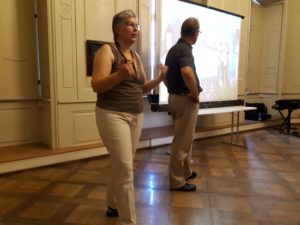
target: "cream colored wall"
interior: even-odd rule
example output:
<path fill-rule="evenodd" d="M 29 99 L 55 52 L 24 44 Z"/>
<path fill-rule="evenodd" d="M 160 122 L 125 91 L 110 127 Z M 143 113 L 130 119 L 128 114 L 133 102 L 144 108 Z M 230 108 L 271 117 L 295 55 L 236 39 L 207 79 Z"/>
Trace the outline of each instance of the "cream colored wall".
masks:
<path fill-rule="evenodd" d="M 0 146 L 14 145 L 41 141 L 41 115 L 43 108 L 38 100 L 39 98 L 36 70 L 35 42 L 33 0 L 11 0 L 9 1 L 0 1 L 0 91 Z"/>
<path fill-rule="evenodd" d="M 191 2 L 199 3 L 200 4 L 207 5 L 207 0 L 191 0 Z"/>
<path fill-rule="evenodd" d="M 299 49 L 300 47 L 298 42 L 300 31 L 300 27 L 298 22 L 300 18 L 299 10 L 300 6 L 300 2 L 292 0 L 284 0 L 286 1 L 265 7 L 258 6 L 253 4 L 252 8 L 251 31 L 250 30 L 249 64 L 247 78 L 247 90 L 251 94 L 247 96 L 248 102 L 260 102 L 265 103 L 273 119 L 281 118 L 280 114 L 275 110 L 271 109 L 277 99 L 287 99 L 300 98 L 300 76 L 296 75 L 299 70 L 298 60 L 300 56 Z M 276 14 L 272 15 L 272 10 L 276 10 L 281 5 L 283 6 L 282 21 L 282 31 L 279 42 L 275 37 L 277 30 L 272 30 L 270 23 L 274 24 L 275 18 L 278 18 L 280 11 Z M 272 69 L 272 66 L 278 69 L 278 74 L 267 74 L 268 70 Z M 300 115 L 299 109 L 292 114 L 293 117 L 299 117 Z M 272 35 L 268 35 L 266 31 L 268 28 Z M 268 36 L 273 38 L 268 40 L 266 44 L 266 39 Z M 279 47 L 279 53 L 276 52 L 278 47 Z M 279 57 L 278 59 L 274 58 L 275 55 Z"/>
<path fill-rule="evenodd" d="M 58 131 L 59 137 L 59 142 L 58 144 L 60 148 L 74 146 L 79 146 L 99 142 L 99 137 L 97 128 L 95 122 L 95 111 L 94 113 L 95 103 L 83 103 L 79 104 L 73 103 L 75 104 L 61 104 L 58 109 L 58 121 L 59 127 Z"/>
<path fill-rule="evenodd" d="M 260 89 L 262 93 L 273 94 L 277 94 L 279 90 L 278 89 L 278 84 L 280 73 L 279 75 L 280 52 L 280 48 L 282 36 L 283 4 L 277 4 L 272 6 L 264 8 L 264 17 L 262 29 L 262 46 L 261 56 L 262 54 L 261 64 Z"/>
<path fill-rule="evenodd" d="M 38 142 L 41 142 L 50 147 L 52 147 L 53 143 L 52 136 L 53 138 L 52 129 L 52 125 L 51 116 L 52 118 L 51 112 L 52 114 L 51 106 L 51 102 L 49 101 L 42 101 L 38 104 L 40 104 L 39 113 L 40 117 L 41 117 L 39 125 L 39 138 Z"/>
<path fill-rule="evenodd" d="M 51 98 L 50 84 L 49 63 L 49 52 L 48 25 L 48 21 L 47 2 L 44 0 L 37 0 L 38 23 L 38 27 L 39 49 L 39 56 L 41 79 L 41 95 L 42 99 L 46 100 L 50 100 Z"/>
<path fill-rule="evenodd" d="M 23 101 L 25 102 L 17 101 L 9 101 L 5 102 L 1 102 L 0 105 L 0 147 L 4 146 L 8 146 L 21 144 L 34 142 L 38 142 L 41 138 L 40 127 L 39 120 L 40 122 L 40 115 L 41 108 L 39 108 L 36 101 Z"/>
<path fill-rule="evenodd" d="M 33 21 L 33 8 L 31 0 L 25 0 L 23 1 L 15 0 L 9 1 L 0 1 L 0 52 L 1 56 L 0 61 L 1 74 L 0 91 L 0 98 L 6 100 L 37 99 L 38 95 L 35 62 L 35 41 Z"/>
<path fill-rule="evenodd" d="M 151 22 L 152 16 L 151 12 L 152 8 L 151 3 L 149 0 L 139 0 L 138 11 L 139 11 L 139 15 L 143 15 L 144 16 L 139 16 L 139 24 L 141 24 L 142 28 L 140 32 L 139 33 L 139 53 L 146 73 L 149 78 L 150 78 L 151 74 L 151 63 L 150 50 L 149 46 L 151 46 L 151 39 L 149 34 L 151 34 Z"/>
<path fill-rule="evenodd" d="M 248 70 L 247 79 L 247 84 L 246 89 L 248 93 L 246 97 L 246 102 L 253 102 L 264 103 L 268 108 L 268 113 L 272 114 L 272 119 L 276 119 L 280 118 L 280 114 L 275 110 L 271 109 L 280 92 L 280 80 L 281 74 L 280 69 L 282 65 L 281 61 L 281 51 L 283 43 L 282 39 L 283 9 L 283 3 L 267 6 L 266 8 L 252 3 L 251 18 L 250 33 Z"/>
<path fill-rule="evenodd" d="M 282 81 L 282 96 L 285 98 L 292 98 L 292 96 L 297 96 L 298 100 L 300 97 L 300 65 L 299 61 L 300 57 L 300 46 L 299 42 L 300 38 L 300 1 L 296 0 L 286 0 L 286 6 L 287 16 L 286 20 L 287 24 L 285 32 L 286 40 L 284 60 L 284 68 L 283 70 L 284 78 Z"/>
<path fill-rule="evenodd" d="M 261 52 L 262 46 L 262 35 L 263 29 L 262 31 L 263 17 L 263 7 L 261 7 L 255 4 L 252 5 L 251 16 L 250 30 L 249 43 L 248 66 L 247 82 L 246 88 L 248 92 L 255 93 L 259 93 L 260 89 L 260 83 L 258 82 L 260 79 L 261 57 L 260 50 Z"/>
<path fill-rule="evenodd" d="M 299 42 L 300 38 L 300 1 L 294 0 L 286 0 L 286 18 L 285 41 L 283 60 L 284 61 L 283 66 L 283 75 L 281 85 L 282 90 L 281 94 L 281 98 L 288 99 L 300 99 L 300 74 L 299 76 L 300 66 L 299 62 L 300 54 L 300 46 Z M 300 117 L 300 110 L 293 111 L 293 117 Z"/>

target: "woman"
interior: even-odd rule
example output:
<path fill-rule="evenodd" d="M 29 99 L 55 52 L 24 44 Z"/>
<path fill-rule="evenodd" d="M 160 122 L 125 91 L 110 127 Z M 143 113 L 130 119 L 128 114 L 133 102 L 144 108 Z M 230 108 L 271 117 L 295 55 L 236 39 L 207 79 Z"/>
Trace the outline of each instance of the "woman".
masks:
<path fill-rule="evenodd" d="M 148 92 L 166 78 L 167 66 L 161 66 L 159 76 L 152 80 L 146 81 L 145 73 L 139 57 L 130 47 L 136 42 L 140 26 L 137 23 L 137 19 L 135 13 L 130 10 L 124 10 L 113 17 L 112 27 L 115 43 L 103 45 L 95 55 L 93 75 L 91 84 L 93 89 L 97 94 L 96 120 L 100 136 L 110 155 L 112 164 L 112 172 L 110 181 L 107 192 L 107 199 L 108 209 L 106 215 L 109 217 L 119 217 L 119 225 L 136 224 L 136 217 L 134 196 L 133 173 L 133 160 L 141 132 L 143 119 L 143 94 Z"/>

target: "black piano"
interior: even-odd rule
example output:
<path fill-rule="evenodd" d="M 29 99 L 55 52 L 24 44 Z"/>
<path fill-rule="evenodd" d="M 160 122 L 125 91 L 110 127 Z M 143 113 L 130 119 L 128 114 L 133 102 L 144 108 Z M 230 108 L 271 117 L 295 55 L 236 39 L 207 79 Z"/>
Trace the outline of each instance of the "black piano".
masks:
<path fill-rule="evenodd" d="M 291 115 L 294 110 L 300 109 L 300 99 L 285 99 L 283 100 L 279 100 L 275 101 L 275 103 L 272 107 L 273 109 L 278 110 L 283 120 L 282 127 L 282 132 L 289 134 L 290 134 L 291 126 Z M 284 110 L 288 110 L 288 111 L 287 115 L 284 115 L 283 112 Z"/>

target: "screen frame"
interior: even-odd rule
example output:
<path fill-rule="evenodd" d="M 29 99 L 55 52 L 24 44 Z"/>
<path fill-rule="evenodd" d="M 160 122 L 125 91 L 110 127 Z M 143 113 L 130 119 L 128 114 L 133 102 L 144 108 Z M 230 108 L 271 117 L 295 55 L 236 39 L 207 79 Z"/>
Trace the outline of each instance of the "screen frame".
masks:
<path fill-rule="evenodd" d="M 93 67 L 94 56 L 97 51 L 105 44 L 110 43 L 105 41 L 90 40 L 86 40 L 86 67 L 87 71 L 86 72 L 88 77 L 92 77 Z"/>
<path fill-rule="evenodd" d="M 231 15 L 239 17 L 242 19 L 244 19 L 244 16 L 242 15 L 231 12 L 217 8 L 203 4 L 191 1 L 185 0 L 176 0 L 179 1 L 184 2 L 190 4 L 192 4 L 203 7 L 217 11 Z"/>

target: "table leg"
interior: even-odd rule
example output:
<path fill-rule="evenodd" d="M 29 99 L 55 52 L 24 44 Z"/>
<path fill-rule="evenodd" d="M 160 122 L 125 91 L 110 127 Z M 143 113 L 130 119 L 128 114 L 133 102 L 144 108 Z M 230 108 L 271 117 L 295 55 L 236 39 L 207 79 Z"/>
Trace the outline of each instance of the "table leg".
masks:
<path fill-rule="evenodd" d="M 233 136 L 234 122 L 234 112 L 231 112 L 231 139 L 230 143 L 233 144 Z"/>
<path fill-rule="evenodd" d="M 239 110 L 237 113 L 237 117 L 236 130 L 236 143 L 238 146 L 238 142 L 239 128 Z"/>
<path fill-rule="evenodd" d="M 230 142 L 223 142 L 229 144 L 236 146 L 245 148 L 246 147 L 245 145 L 241 145 L 237 142 L 239 142 L 239 117 L 240 113 L 238 110 L 235 115 L 235 112 L 231 112 L 231 131 Z M 235 116 L 237 117 L 236 121 L 236 125 L 234 124 L 235 122 Z M 235 131 L 235 142 L 234 142 L 233 138 L 234 140 L 234 132 Z M 234 130 L 234 126 L 235 126 L 235 130 Z"/>

